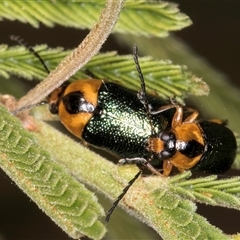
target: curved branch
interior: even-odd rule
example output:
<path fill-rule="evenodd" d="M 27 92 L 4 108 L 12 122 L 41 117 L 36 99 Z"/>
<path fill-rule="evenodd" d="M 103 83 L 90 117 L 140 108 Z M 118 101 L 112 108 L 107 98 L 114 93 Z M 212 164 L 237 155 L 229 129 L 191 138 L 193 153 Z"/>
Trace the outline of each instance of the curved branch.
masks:
<path fill-rule="evenodd" d="M 104 9 L 101 14 L 99 21 L 93 28 L 86 37 L 77 48 L 73 50 L 73 52 L 60 62 L 56 69 L 51 72 L 44 80 L 33 89 L 31 90 L 23 97 L 18 101 L 17 109 L 25 107 L 31 103 L 31 105 L 39 102 L 56 88 L 59 86 L 88 62 L 100 49 L 102 45 L 110 34 L 112 29 L 117 21 L 123 5 L 125 0 L 108 0 Z"/>

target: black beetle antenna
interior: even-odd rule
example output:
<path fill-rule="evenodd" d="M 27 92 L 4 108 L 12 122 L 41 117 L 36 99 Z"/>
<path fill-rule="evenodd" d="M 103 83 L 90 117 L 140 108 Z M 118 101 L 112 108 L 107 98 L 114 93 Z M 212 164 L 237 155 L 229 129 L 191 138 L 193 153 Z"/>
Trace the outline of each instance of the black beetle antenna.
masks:
<path fill-rule="evenodd" d="M 108 223 L 113 212 L 117 206 L 121 199 L 122 199 L 129 189 L 141 174 L 142 172 L 142 170 L 140 170 L 128 183 L 128 185 L 124 188 L 122 192 L 118 197 L 116 201 L 114 202 L 112 206 L 108 211 L 106 215 L 105 221 L 106 225 Z"/>
<path fill-rule="evenodd" d="M 11 35 L 10 38 L 11 40 L 16 41 L 19 45 L 23 45 L 24 46 L 36 57 L 37 57 L 47 72 L 48 73 L 50 73 L 50 71 L 41 57 L 28 43 L 24 41 L 24 39 L 19 36 Z M 33 107 L 44 105 L 49 103 L 46 101 L 42 101 L 36 104 L 26 106 L 19 109 L 17 109 L 11 112 L 15 115 L 22 111 L 29 109 Z"/>
<path fill-rule="evenodd" d="M 12 35 L 11 34 L 10 39 L 16 41 L 19 45 L 23 45 L 24 46 L 33 54 L 35 55 L 33 56 L 36 56 L 42 64 L 45 69 L 48 72 L 46 73 L 50 73 L 50 71 L 47 67 L 45 63 L 39 54 L 26 42 L 19 36 Z"/>
<path fill-rule="evenodd" d="M 137 45 L 133 45 L 133 56 L 136 67 L 139 77 L 141 84 L 141 88 L 137 95 L 140 101 L 143 105 L 146 110 L 148 120 L 151 127 L 151 131 L 152 135 L 153 135 L 157 134 L 152 124 L 151 113 L 151 106 L 147 100 L 146 87 L 143 75 L 138 59 L 138 50 Z M 122 199 L 129 189 L 137 179 L 142 173 L 143 169 L 146 167 L 155 174 L 160 175 L 158 171 L 149 163 L 151 160 L 153 156 L 151 156 L 150 159 L 146 160 L 146 162 L 142 162 L 142 158 L 136 159 L 140 160 L 138 164 L 141 164 L 141 170 L 129 181 L 128 185 L 124 188 L 122 192 L 118 197 L 116 201 L 114 202 L 112 206 L 108 211 L 106 215 L 105 222 L 108 223 L 113 212 L 119 203 L 121 199 Z M 130 160 L 132 159 L 127 159 Z"/>
<path fill-rule="evenodd" d="M 151 106 L 148 101 L 147 99 L 146 86 L 143 74 L 141 69 L 140 64 L 138 60 L 138 48 L 136 44 L 133 47 L 133 56 L 135 64 L 136 69 L 138 73 L 141 84 L 141 89 L 138 93 L 138 97 L 141 102 L 144 106 L 146 110 L 147 116 L 151 127 L 152 135 L 156 134 L 156 133 L 152 124 L 151 115 Z"/>
<path fill-rule="evenodd" d="M 22 111 L 33 108 L 33 107 L 40 106 L 47 104 L 49 103 L 46 101 L 42 101 L 36 104 L 26 106 L 19 109 L 17 109 L 13 111 L 12 110 L 12 114 L 16 115 L 17 114 Z"/>

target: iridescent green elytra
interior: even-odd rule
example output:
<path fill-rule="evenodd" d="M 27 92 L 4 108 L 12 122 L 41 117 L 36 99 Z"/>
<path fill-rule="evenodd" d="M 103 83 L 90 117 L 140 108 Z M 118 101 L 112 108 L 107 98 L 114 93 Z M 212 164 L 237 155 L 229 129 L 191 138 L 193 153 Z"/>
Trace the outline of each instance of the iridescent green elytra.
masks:
<path fill-rule="evenodd" d="M 141 102 L 140 102 L 136 92 L 125 88 L 113 83 L 105 83 L 100 86 L 98 94 L 98 102 L 97 106 L 98 110 L 86 125 L 83 132 L 82 137 L 85 141 L 95 146 L 108 150 L 122 158 L 131 158 L 138 157 L 149 158 L 152 153 L 148 151 L 148 140 L 151 135 L 151 128 L 149 120 L 147 116 L 146 110 Z M 171 125 L 171 120 L 175 111 L 174 108 L 152 117 L 152 124 L 156 132 L 170 129 Z M 149 95 L 148 99 L 153 108 L 159 107 L 167 104 L 167 102 L 158 98 L 150 97 Z M 154 165 L 153 162 L 150 163 Z"/>

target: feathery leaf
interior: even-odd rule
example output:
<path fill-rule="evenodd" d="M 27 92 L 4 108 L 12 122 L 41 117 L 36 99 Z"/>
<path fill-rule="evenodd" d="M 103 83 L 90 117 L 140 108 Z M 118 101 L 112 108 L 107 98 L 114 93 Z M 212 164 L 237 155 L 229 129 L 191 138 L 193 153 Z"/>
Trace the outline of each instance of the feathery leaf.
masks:
<path fill-rule="evenodd" d="M 188 71 L 186 66 L 175 65 L 170 60 L 165 60 L 157 61 L 150 57 L 141 57 L 139 60 L 146 83 L 149 92 L 157 93 L 164 98 L 172 97 L 174 95 L 181 98 L 189 94 L 199 95 L 208 94 L 209 89 L 205 83 L 193 75 Z M 132 55 L 125 55 L 121 56 L 116 54 L 116 52 L 100 53 L 93 57 L 91 61 L 86 64 L 85 67 L 74 76 L 75 79 L 88 78 L 90 77 L 86 74 L 86 70 L 90 71 L 96 78 L 103 79 L 110 81 L 116 81 L 120 82 L 127 87 L 134 90 L 139 90 L 140 85 L 138 73 L 136 71 Z M 8 47 L 5 45 L 0 45 L 0 74 L 4 77 L 8 77 L 13 74 L 29 79 L 38 79 L 42 80 L 47 74 L 40 61 L 22 46 L 12 47 Z M 50 70 L 53 69 L 65 55 L 69 54 L 69 51 L 64 51 L 60 48 L 48 49 L 46 45 L 35 46 L 34 48 L 42 58 Z"/>
<path fill-rule="evenodd" d="M 0 163 L 1 167 L 18 185 L 34 202 L 50 216 L 52 220 L 56 222 L 67 234 L 74 238 L 78 238 L 84 234 L 92 238 L 99 239 L 105 234 L 106 230 L 103 224 L 97 219 L 104 215 L 103 209 L 97 202 L 96 197 L 74 178 L 70 176 L 68 172 L 61 166 L 55 162 L 55 157 L 48 151 L 40 147 L 38 142 L 32 134 L 23 129 L 20 122 L 3 107 L 0 104 Z"/>
<path fill-rule="evenodd" d="M 221 206 L 235 209 L 240 210 L 240 199 L 239 195 L 240 187 L 240 177 L 235 177 L 224 179 L 218 179 L 217 176 L 211 175 L 212 176 L 198 178 L 189 180 L 177 181 L 173 178 L 171 180 L 172 185 L 171 190 L 181 195 L 186 198 L 193 200 L 191 201 L 199 202 L 207 204 L 210 204 L 214 206 Z"/>
<path fill-rule="evenodd" d="M 105 4 L 105 0 L 91 1 L 55 1 L 28 1 L 4 1 L 0 2 L 0 20 L 8 19 L 12 21 L 17 20 L 21 22 L 30 24 L 34 27 L 38 28 L 40 23 L 41 23 L 48 27 L 52 27 L 57 24 L 67 27 L 71 27 L 83 29 L 91 29 L 93 25 L 98 19 L 98 17 Z M 179 30 L 190 25 L 192 23 L 188 16 L 180 12 L 176 4 L 167 2 L 157 1 L 156 2 L 147 0 L 137 1 L 127 0 L 120 18 L 114 30 L 115 32 L 128 33 L 149 36 L 158 36 L 163 37 L 167 36 L 169 31 L 175 30 Z"/>
<path fill-rule="evenodd" d="M 202 201 L 195 193 L 199 192 L 199 187 L 203 188 L 202 184 L 206 184 L 206 190 L 210 189 L 217 204 L 223 205 L 231 198 L 220 200 L 221 195 L 232 195 L 230 191 L 235 191 L 232 204 L 237 201 L 237 189 L 240 182 L 240 178 L 231 178 L 224 180 L 215 180 L 216 176 L 210 176 L 206 178 L 193 179 L 185 180 L 192 175 L 190 172 L 185 172 L 169 178 L 156 176 L 146 177 L 142 177 L 137 180 L 125 196 L 124 201 L 120 203 L 127 211 L 139 218 L 139 213 L 141 213 L 141 219 L 156 230 L 161 236 L 167 239 L 176 239 L 176 236 L 182 236 L 178 239 L 186 239 L 187 233 L 193 233 L 196 239 L 209 238 L 214 235 L 218 239 L 230 239 L 218 229 L 209 224 L 206 219 L 196 214 L 196 207 L 193 202 Z M 126 184 L 135 174 L 137 170 L 135 166 L 126 166 L 118 167 L 107 161 L 105 161 L 97 155 L 82 147 L 77 143 L 70 139 L 43 123 L 38 123 L 41 132 L 35 133 L 41 146 L 46 149 L 51 148 L 58 161 L 68 169 L 75 176 L 82 181 L 90 185 L 110 198 L 114 200 L 119 195 Z M 44 139 L 54 137 L 55 140 L 50 147 Z M 62 152 L 57 151 L 60 144 L 62 147 Z M 190 194 L 183 194 L 184 191 Z M 234 204 L 227 207 L 234 207 Z M 203 196 L 205 192 L 200 192 Z M 209 204 L 209 201 L 204 202 Z"/>

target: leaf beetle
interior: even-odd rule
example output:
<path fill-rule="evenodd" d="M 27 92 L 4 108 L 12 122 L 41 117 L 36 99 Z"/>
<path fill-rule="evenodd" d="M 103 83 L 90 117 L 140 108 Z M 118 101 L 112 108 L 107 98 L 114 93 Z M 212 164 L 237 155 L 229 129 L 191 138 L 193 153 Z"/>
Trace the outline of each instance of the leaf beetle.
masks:
<path fill-rule="evenodd" d="M 119 164 L 137 164 L 140 168 L 140 170 L 125 188 L 108 212 L 106 218 L 106 222 L 108 222 L 112 213 L 124 195 L 139 176 L 144 168 L 148 168 L 153 174 L 168 176 L 175 166 L 180 172 L 186 170 L 193 170 L 202 171 L 208 173 L 221 173 L 226 171 L 231 167 L 236 155 L 237 145 L 235 137 L 232 131 L 225 126 L 227 122 L 219 120 L 197 120 L 198 114 L 197 110 L 181 106 L 173 100 L 167 101 L 163 99 L 146 94 L 145 81 L 138 60 L 136 45 L 134 48 L 134 59 L 141 83 L 141 90 L 137 92 L 128 89 L 118 84 L 97 79 L 90 79 L 78 80 L 71 83 L 65 83 L 53 91 L 42 104 L 48 103 L 50 112 L 58 115 L 64 126 L 74 135 L 80 138 L 84 141 L 97 147 L 102 148 L 115 154 L 120 157 Z M 49 72 L 43 61 L 38 54 L 34 52 L 43 64 L 45 68 Z"/>

